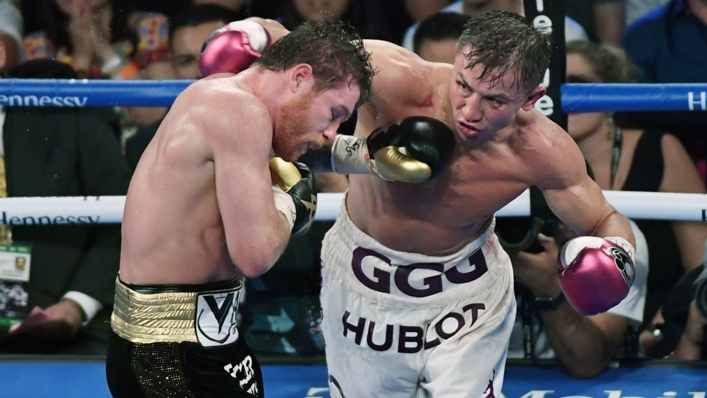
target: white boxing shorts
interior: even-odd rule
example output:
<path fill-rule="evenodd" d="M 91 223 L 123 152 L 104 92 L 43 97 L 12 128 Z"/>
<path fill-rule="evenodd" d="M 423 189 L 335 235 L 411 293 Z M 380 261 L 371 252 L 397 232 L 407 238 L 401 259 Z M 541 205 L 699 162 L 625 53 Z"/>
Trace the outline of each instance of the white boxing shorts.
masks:
<path fill-rule="evenodd" d="M 395 251 L 385 247 L 356 227 L 348 216 L 344 201 L 335 224 L 325 236 L 322 252 L 322 328 L 325 340 L 330 392 L 332 397 L 387 397 L 458 397 L 485 398 L 500 397 L 509 340 L 516 313 L 511 262 L 494 233 L 494 223 L 477 239 L 456 253 L 439 257 Z"/>

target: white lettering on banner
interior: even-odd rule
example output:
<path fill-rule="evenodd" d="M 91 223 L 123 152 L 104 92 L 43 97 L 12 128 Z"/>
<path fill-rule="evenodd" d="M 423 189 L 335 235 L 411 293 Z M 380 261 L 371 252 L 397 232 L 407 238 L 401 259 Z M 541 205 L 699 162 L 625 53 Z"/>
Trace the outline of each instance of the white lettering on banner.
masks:
<path fill-rule="evenodd" d="M 691 91 L 689 92 L 688 93 L 688 106 L 690 111 L 695 110 L 694 108 L 695 104 L 696 104 L 700 105 L 700 109 L 704 111 L 705 110 L 707 110 L 707 92 L 699 92 L 699 97 L 700 97 L 699 101 L 695 101 L 695 93 Z"/>
<path fill-rule="evenodd" d="M 554 102 L 551 97 L 546 94 L 535 103 L 534 108 L 545 116 L 549 117 L 553 115 L 554 111 Z M 533 20 L 533 24 L 536 28 L 547 31 L 548 34 L 551 34 L 553 29 L 553 24 L 551 19 L 546 15 L 538 15 Z M 547 69 L 541 84 L 542 87 L 548 87 L 550 83 L 550 70 Z M 537 11 L 541 14 L 544 10 L 544 0 L 536 0 Z"/>
<path fill-rule="evenodd" d="M 329 388 L 318 388 L 314 387 L 309 389 L 305 398 L 323 398 L 326 396 L 328 396 Z"/>
<path fill-rule="evenodd" d="M 534 17 L 533 23 L 535 27 L 540 29 L 542 30 L 546 30 L 548 34 L 552 33 L 553 26 L 552 21 L 548 16 L 544 15 L 540 15 L 535 18 Z"/>
<path fill-rule="evenodd" d="M 548 394 L 554 393 L 554 390 L 535 390 L 529 392 L 519 398 L 545 398 L 545 395 Z"/>
<path fill-rule="evenodd" d="M 531 390 L 518 398 L 595 398 L 593 397 L 582 395 L 570 395 L 558 397 L 553 397 L 555 390 Z M 622 395 L 622 390 L 608 390 L 604 392 L 608 395 L 596 398 L 679 398 L 679 394 L 674 391 L 666 391 L 662 393 L 662 396 L 646 397 L 640 397 L 628 395 Z M 329 395 L 325 394 L 329 391 L 329 388 L 324 388 L 310 387 L 305 398 L 320 398 Z M 687 394 L 692 398 L 707 398 L 707 392 L 688 392 Z M 499 398 L 505 398 L 503 394 L 499 394 Z"/>
<path fill-rule="evenodd" d="M 17 226 L 20 225 L 54 225 L 77 224 L 98 224 L 100 221 L 100 216 L 81 215 L 79 216 L 30 216 L 22 217 L 12 216 L 8 217 L 7 212 L 3 211 L 0 220 L 1 224 Z"/>
<path fill-rule="evenodd" d="M 43 96 L 38 97 L 33 95 L 22 96 L 18 95 L 13 95 L 9 96 L 5 95 L 0 95 L 0 106 L 36 106 L 79 107 L 84 107 L 87 102 L 87 97 L 77 97 L 75 96 L 69 97 L 53 96 L 55 97 Z"/>
<path fill-rule="evenodd" d="M 545 116 L 551 116 L 554 111 L 554 103 L 551 97 L 545 95 L 539 99 L 535 104 L 535 108 L 541 113 Z"/>
<path fill-rule="evenodd" d="M 666 391 L 662 393 L 662 396 L 658 397 L 642 397 L 630 395 L 623 395 L 623 390 L 607 390 L 603 392 L 606 394 L 606 398 L 677 398 L 678 394 L 674 391 Z M 521 396 L 520 398 L 549 398 L 556 391 L 552 390 L 532 390 Z M 705 398 L 707 392 L 688 392 L 687 394 L 691 396 L 691 398 Z M 559 398 L 595 398 L 590 396 L 578 395 L 572 395 L 568 396 L 556 397 Z"/>

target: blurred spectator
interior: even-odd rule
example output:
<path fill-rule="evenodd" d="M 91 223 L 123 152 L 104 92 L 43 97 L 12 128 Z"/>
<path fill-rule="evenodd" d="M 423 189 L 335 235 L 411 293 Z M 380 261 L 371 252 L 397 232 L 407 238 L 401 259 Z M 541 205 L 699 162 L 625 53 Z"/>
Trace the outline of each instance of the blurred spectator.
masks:
<path fill-rule="evenodd" d="M 0 40 L 4 53 L 4 66 L 0 68 L 0 72 L 9 70 L 18 64 L 20 57 L 20 50 L 22 46 L 23 24 L 22 16 L 19 10 L 7 0 L 0 0 Z"/>
<path fill-rule="evenodd" d="M 24 57 L 28 60 L 42 58 L 54 59 L 70 64 L 76 70 L 80 77 L 99 78 L 120 78 L 127 79 L 133 77 L 140 67 L 136 62 L 131 62 L 130 55 L 134 53 L 138 44 L 136 31 L 129 29 L 128 18 L 130 11 L 125 0 L 39 0 L 30 2 L 22 2 L 22 13 L 25 19 Z"/>
<path fill-rule="evenodd" d="M 206 5 L 208 4 L 220 6 L 228 9 L 234 12 L 243 13 L 248 6 L 251 0 L 193 0 L 193 5 Z M 243 15 L 235 19 L 241 19 L 245 16 Z"/>
<path fill-rule="evenodd" d="M 669 359 L 682 360 L 698 360 L 707 358 L 707 341 L 704 336 L 707 326 L 707 268 L 704 264 L 684 275 L 674 287 L 667 298 L 662 309 L 663 323 L 654 325 L 648 338 L 643 342 L 651 348 L 655 357 L 665 357 Z"/>
<path fill-rule="evenodd" d="M 0 352 L 28 353 L 105 354 L 120 252 L 120 224 L 100 224 L 87 217 L 72 219 L 57 216 L 24 221 L 22 225 L 12 225 L 11 241 L 14 247 L 31 246 L 30 258 L 15 263 L 16 267 L 28 269 L 29 280 L 21 284 L 26 293 L 28 313 L 18 314 L 25 320 L 14 325 L 0 337 Z M 129 183 L 130 171 L 121 153 L 115 131 L 97 111 L 83 108 L 53 107 L 4 107 L 2 116 L 2 151 L 7 195 L 13 197 L 125 195 Z M 75 72 L 67 65 L 50 60 L 34 60 L 22 64 L 5 76 L 19 78 L 77 78 Z M 0 66 L 6 61 L 0 55 Z"/>
<path fill-rule="evenodd" d="M 37 0 L 37 2 L 23 2 L 24 14 L 29 34 L 24 38 L 24 55 L 27 60 L 44 58 L 55 59 L 71 65 L 81 77 L 120 79 L 170 79 L 175 77 L 169 58 L 167 38 L 168 24 L 166 16 L 153 12 L 146 12 L 134 8 L 128 0 Z M 134 133 L 139 126 L 147 125 L 162 118 L 166 112 L 166 107 L 123 107 L 115 109 L 121 122 L 121 142 Z"/>
<path fill-rule="evenodd" d="M 705 339 L 705 330 L 707 327 L 707 317 L 697 310 L 697 305 L 695 300 L 690 303 L 686 326 L 681 338 L 674 351 L 670 354 L 669 359 L 684 360 L 699 360 L 707 358 L 707 345 Z"/>
<path fill-rule="evenodd" d="M 177 78 L 169 56 L 169 50 L 168 35 L 169 23 L 165 15 L 153 12 L 137 11 L 131 14 L 131 24 L 137 33 L 137 47 L 131 62 L 139 69 L 130 79 L 139 80 L 167 80 Z M 132 123 L 138 126 L 146 126 L 161 120 L 166 114 L 168 107 L 128 107 L 128 112 Z"/>
<path fill-rule="evenodd" d="M 608 42 L 614 44 L 619 45 L 626 26 L 626 0 L 566 0 L 566 14 L 582 26 L 591 40 L 601 42 Z"/>
<path fill-rule="evenodd" d="M 568 132 L 576 141 L 594 173 L 598 185 L 604 190 L 622 190 L 627 191 L 705 193 L 705 187 L 685 149 L 673 135 L 660 131 L 624 129 L 614 123 L 611 113 L 594 113 L 568 114 Z M 650 269 L 648 280 L 648 290 L 644 315 L 644 327 L 660 321 L 659 308 L 677 281 L 687 272 L 702 264 L 703 247 L 707 238 L 707 224 L 700 222 L 649 220 L 634 220 L 647 239 Z M 569 42 L 567 46 L 567 83 L 632 83 L 635 69 L 623 50 L 607 43 L 599 44 L 588 42 Z"/>
<path fill-rule="evenodd" d="M 707 7 L 707 2 L 700 0 L 670 0 L 669 2 L 643 16 L 628 27 L 625 33 L 622 45 L 631 59 L 640 69 L 638 80 L 643 83 L 707 83 Z M 707 181 L 707 133 L 702 115 L 694 115 L 701 112 L 684 112 L 691 114 L 684 117 L 668 117 L 658 112 L 641 118 L 648 124 L 670 124 L 670 130 L 678 137 L 695 162 L 702 177 L 703 181 Z M 700 109 L 699 99 L 696 99 L 695 106 Z M 693 123 L 691 119 L 699 119 Z"/>
<path fill-rule="evenodd" d="M 404 0 L 405 8 L 407 12 L 415 22 L 420 22 L 437 13 L 450 4 L 450 0 Z"/>
<path fill-rule="evenodd" d="M 210 33 L 230 22 L 241 19 L 239 14 L 221 6 L 210 4 L 203 4 L 188 8 L 183 12 L 172 19 L 169 32 L 172 60 L 176 73 L 176 79 L 198 79 L 202 77 L 199 70 L 199 58 L 205 40 Z"/>
<path fill-rule="evenodd" d="M 210 33 L 231 21 L 238 19 L 238 14 L 233 12 L 229 9 L 216 5 L 207 4 L 189 7 L 174 16 L 170 22 L 169 35 L 169 43 L 172 56 L 171 61 L 175 79 L 196 79 L 201 78 L 198 65 L 201 50 L 204 42 Z M 137 130 L 135 134 L 126 140 L 125 147 L 126 157 L 132 169 L 134 170 L 140 157 L 154 135 L 164 115 Z"/>
<path fill-rule="evenodd" d="M 392 42 L 397 43 L 401 43 L 407 29 L 415 23 L 418 23 L 432 15 L 437 13 L 450 4 L 451 0 L 390 0 L 386 2 L 386 6 L 381 8 L 392 35 Z"/>
<path fill-rule="evenodd" d="M 606 312 L 592 316 L 584 316 L 575 311 L 564 299 L 557 276 L 559 250 L 568 240 L 576 237 L 576 233 L 562 223 L 552 229 L 554 238 L 539 234 L 537 238 L 538 250 L 510 253 L 516 279 L 516 293 L 518 305 L 518 312 L 509 343 L 508 358 L 556 358 L 568 371 L 572 377 L 587 378 L 596 376 L 602 372 L 613 358 L 620 357 L 635 358 L 643 354 L 638 342 L 638 331 L 642 323 L 646 292 L 646 281 L 648 274 L 648 252 L 645 238 L 632 220 L 631 225 L 636 241 L 635 280 L 627 296 L 617 305 Z"/>
<path fill-rule="evenodd" d="M 456 53 L 456 47 L 459 37 L 463 31 L 467 18 L 460 14 L 446 12 L 432 15 L 421 22 L 415 33 L 413 40 L 413 51 L 425 60 L 432 62 L 441 62 L 453 64 Z"/>
<path fill-rule="evenodd" d="M 522 0 L 458 0 L 439 12 L 452 12 L 465 15 L 467 17 L 483 11 L 499 9 L 518 13 L 524 16 L 524 8 Z M 565 17 L 565 35 L 566 41 L 577 40 L 586 40 L 588 37 L 583 28 L 576 22 L 568 17 Z M 402 46 L 407 49 L 413 51 L 413 38 L 419 24 L 417 23 L 409 27 L 402 42 Z"/>
<path fill-rule="evenodd" d="M 641 17 L 650 11 L 667 3 L 670 0 L 626 0 L 626 26 L 628 26 Z"/>
<path fill-rule="evenodd" d="M 381 9 L 381 2 L 374 0 L 331 0 L 324 2 L 314 2 L 310 0 L 284 0 L 280 3 L 276 19 L 288 29 L 291 30 L 305 21 L 317 21 L 323 18 L 326 12 L 334 18 L 346 21 L 352 25 L 363 38 L 370 39 L 392 40 L 392 36 L 385 21 Z"/>
<path fill-rule="evenodd" d="M 707 40 L 705 34 L 707 30 L 707 3 L 696 0 L 671 0 L 666 4 L 650 12 L 628 27 L 623 42 L 623 47 L 631 59 L 642 72 L 638 77 L 641 82 L 662 83 L 707 82 L 707 76 L 704 72 L 707 61 Z"/>

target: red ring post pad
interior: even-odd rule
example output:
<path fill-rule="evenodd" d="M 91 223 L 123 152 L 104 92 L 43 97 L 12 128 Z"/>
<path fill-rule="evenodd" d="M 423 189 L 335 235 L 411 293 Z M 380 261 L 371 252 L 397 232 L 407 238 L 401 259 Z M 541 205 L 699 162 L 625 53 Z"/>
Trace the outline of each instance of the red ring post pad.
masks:
<path fill-rule="evenodd" d="M 9 79 L 0 79 L 0 106 L 64 106 L 68 107 L 85 106 L 170 106 L 176 98 L 193 80 L 133 80 L 129 81 L 54 79 Z M 581 84 L 562 84 L 562 110 L 567 113 L 617 111 L 665 111 L 672 110 L 691 111 L 707 111 L 707 83 L 637 84 Z"/>

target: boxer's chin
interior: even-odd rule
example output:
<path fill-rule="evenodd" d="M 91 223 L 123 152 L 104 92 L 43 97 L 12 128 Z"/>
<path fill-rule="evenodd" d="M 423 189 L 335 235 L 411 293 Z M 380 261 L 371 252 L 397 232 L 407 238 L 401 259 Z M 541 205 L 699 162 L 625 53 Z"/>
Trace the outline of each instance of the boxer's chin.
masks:
<path fill-rule="evenodd" d="M 301 148 L 305 145 L 305 152 L 306 150 L 306 144 L 299 143 L 294 140 L 277 140 L 273 144 L 273 150 L 276 155 L 280 157 L 286 161 L 293 162 L 295 161 L 304 153 Z M 279 142 L 284 141 L 286 142 Z"/>

